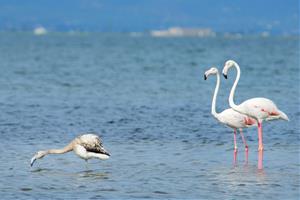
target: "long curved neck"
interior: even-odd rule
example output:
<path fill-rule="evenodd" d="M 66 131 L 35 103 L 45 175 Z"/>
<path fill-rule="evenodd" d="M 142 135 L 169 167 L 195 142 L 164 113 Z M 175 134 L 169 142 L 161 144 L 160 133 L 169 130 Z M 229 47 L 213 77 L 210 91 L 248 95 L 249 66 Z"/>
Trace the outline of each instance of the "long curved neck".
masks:
<path fill-rule="evenodd" d="M 231 92 L 230 90 L 229 103 L 230 107 L 234 109 L 234 110 L 238 110 L 238 106 L 234 103 L 234 100 L 233 100 L 236 88 L 240 78 L 240 68 L 238 64 L 236 63 L 234 63 L 234 67 L 236 68 L 237 72 L 236 78 L 232 87 Z"/>
<path fill-rule="evenodd" d="M 73 142 L 71 142 L 71 143 L 64 147 L 65 148 L 57 149 L 50 149 L 46 151 L 46 154 L 63 154 L 73 150 Z"/>
<path fill-rule="evenodd" d="M 217 80 L 215 89 L 212 101 L 211 110 L 211 114 L 216 118 L 218 118 L 218 113 L 216 111 L 216 103 L 217 95 L 219 90 L 220 82 L 220 76 L 218 72 L 217 74 Z"/>

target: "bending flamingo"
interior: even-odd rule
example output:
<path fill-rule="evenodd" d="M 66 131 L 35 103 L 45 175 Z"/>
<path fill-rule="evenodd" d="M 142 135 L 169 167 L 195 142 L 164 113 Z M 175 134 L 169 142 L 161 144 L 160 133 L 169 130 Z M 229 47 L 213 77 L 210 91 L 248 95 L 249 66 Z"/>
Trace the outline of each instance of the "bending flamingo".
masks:
<path fill-rule="evenodd" d="M 77 137 L 66 146 L 64 148 L 60 149 L 52 149 L 43 151 L 39 151 L 35 154 L 31 160 L 31 166 L 33 166 L 34 162 L 38 159 L 40 159 L 49 154 L 63 154 L 72 151 L 81 158 L 87 161 L 88 159 L 95 158 L 104 160 L 109 159 L 110 155 L 104 148 L 101 141 L 100 137 L 94 134 L 85 134 Z"/>
<path fill-rule="evenodd" d="M 230 108 L 223 111 L 224 112 L 218 113 L 216 111 L 216 100 L 220 85 L 220 76 L 217 68 L 213 67 L 212 68 L 206 71 L 204 75 L 204 79 L 206 80 L 210 75 L 216 75 L 217 77 L 217 81 L 213 97 L 211 111 L 212 115 L 220 122 L 233 129 L 234 129 L 234 162 L 236 162 L 237 146 L 236 137 L 237 129 L 239 129 L 243 142 L 245 146 L 246 158 L 246 163 L 248 159 L 248 146 L 244 137 L 242 130 L 242 128 L 245 128 L 256 125 L 256 121 L 252 118 L 238 112 Z"/>
<path fill-rule="evenodd" d="M 223 69 L 223 74 L 226 79 L 227 79 L 227 75 L 228 71 L 231 67 L 235 67 L 237 71 L 237 73 L 236 78 L 232 87 L 229 98 L 229 104 L 232 109 L 255 119 L 256 119 L 258 127 L 258 151 L 262 153 L 258 155 L 261 156 L 261 159 L 258 166 L 261 170 L 262 166 L 263 144 L 262 121 L 264 120 L 268 121 L 269 120 L 280 119 L 287 120 L 288 122 L 289 119 L 286 114 L 278 109 L 274 102 L 269 99 L 260 97 L 258 98 L 252 98 L 245 101 L 239 105 L 235 104 L 233 99 L 235 92 L 240 76 L 240 68 L 238 64 L 234 61 L 232 60 L 228 60 L 225 64 L 224 68 Z"/>

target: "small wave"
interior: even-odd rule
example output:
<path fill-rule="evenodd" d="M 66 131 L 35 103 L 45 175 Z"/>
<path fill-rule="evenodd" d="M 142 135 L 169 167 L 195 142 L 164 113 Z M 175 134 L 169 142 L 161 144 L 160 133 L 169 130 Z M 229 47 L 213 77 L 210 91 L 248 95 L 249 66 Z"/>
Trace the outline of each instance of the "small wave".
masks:
<path fill-rule="evenodd" d="M 23 187 L 25 188 L 20 188 L 21 191 L 30 191 L 34 189 L 25 187 Z"/>
<path fill-rule="evenodd" d="M 159 194 L 169 194 L 169 193 L 162 191 L 155 191 L 152 193 Z"/>
<path fill-rule="evenodd" d="M 34 173 L 43 172 L 48 172 L 53 171 L 51 169 L 43 168 L 38 168 L 30 171 Z"/>

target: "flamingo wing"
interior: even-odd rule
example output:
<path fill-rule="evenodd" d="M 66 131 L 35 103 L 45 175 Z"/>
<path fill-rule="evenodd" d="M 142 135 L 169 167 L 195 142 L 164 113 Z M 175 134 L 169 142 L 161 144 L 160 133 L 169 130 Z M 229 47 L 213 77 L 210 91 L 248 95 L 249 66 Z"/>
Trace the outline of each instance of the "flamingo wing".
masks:
<path fill-rule="evenodd" d="M 99 153 L 103 153 L 103 147 L 101 139 L 96 135 L 92 134 L 86 134 L 79 137 L 80 141 L 80 145 L 81 145 L 89 152 Z"/>
<path fill-rule="evenodd" d="M 253 98 L 244 102 L 242 106 L 245 108 L 246 108 L 248 114 L 253 117 L 260 119 L 270 120 L 282 118 L 281 115 L 282 115 L 280 110 L 278 110 L 278 109 L 274 102 L 268 99 L 264 98 Z"/>
<path fill-rule="evenodd" d="M 256 124 L 256 122 L 253 118 L 249 117 L 246 115 L 240 113 L 232 109 L 227 109 L 220 113 L 220 115 L 219 120 L 223 123 L 227 125 L 232 128 L 243 128 L 251 126 Z"/>

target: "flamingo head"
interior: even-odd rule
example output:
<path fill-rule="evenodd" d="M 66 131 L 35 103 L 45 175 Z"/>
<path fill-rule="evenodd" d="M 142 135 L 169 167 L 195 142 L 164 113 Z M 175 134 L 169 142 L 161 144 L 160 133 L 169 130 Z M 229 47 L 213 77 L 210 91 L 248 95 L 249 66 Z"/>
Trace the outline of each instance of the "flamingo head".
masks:
<path fill-rule="evenodd" d="M 34 162 L 38 159 L 40 159 L 44 157 L 47 153 L 47 151 L 39 151 L 32 157 L 30 165 L 33 166 Z"/>
<path fill-rule="evenodd" d="M 224 65 L 222 73 L 225 78 L 226 80 L 227 78 L 227 76 L 228 70 L 236 64 L 236 62 L 232 60 L 227 60 L 229 61 L 226 61 L 225 65 Z"/>
<path fill-rule="evenodd" d="M 218 74 L 218 69 L 215 67 L 213 67 L 211 68 L 205 72 L 204 76 L 204 80 L 206 80 L 207 79 L 209 75 L 214 75 Z"/>

